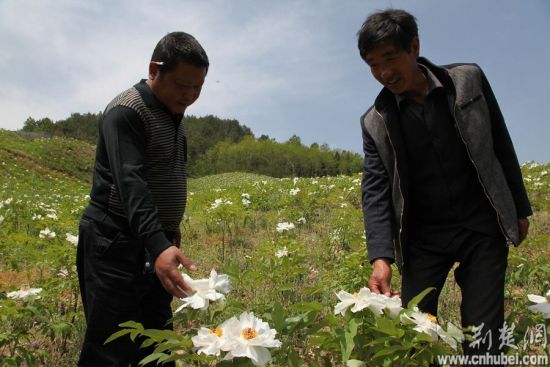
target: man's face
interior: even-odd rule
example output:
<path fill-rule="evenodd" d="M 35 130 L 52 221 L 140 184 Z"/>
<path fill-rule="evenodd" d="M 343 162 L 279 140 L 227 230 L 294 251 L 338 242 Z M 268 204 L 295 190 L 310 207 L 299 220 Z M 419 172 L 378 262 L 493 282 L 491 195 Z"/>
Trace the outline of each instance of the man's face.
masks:
<path fill-rule="evenodd" d="M 410 53 L 397 47 L 392 42 L 381 43 L 366 55 L 366 61 L 370 68 L 371 72 L 375 79 L 394 94 L 402 94 L 412 91 L 419 71 L 417 64 L 417 59 L 419 55 L 419 46 L 418 39 L 414 39 L 412 43 Z"/>
<path fill-rule="evenodd" d="M 198 99 L 207 73 L 207 69 L 184 62 L 180 62 L 175 69 L 163 73 L 159 73 L 157 65 L 153 63 L 150 64 L 150 79 L 148 83 L 155 96 L 173 113 L 184 113 L 187 107 L 194 103 Z"/>

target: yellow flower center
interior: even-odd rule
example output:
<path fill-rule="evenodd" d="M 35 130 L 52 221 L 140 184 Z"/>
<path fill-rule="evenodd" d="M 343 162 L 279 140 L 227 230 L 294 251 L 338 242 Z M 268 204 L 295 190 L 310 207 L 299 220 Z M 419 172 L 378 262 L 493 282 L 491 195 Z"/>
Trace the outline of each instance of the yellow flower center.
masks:
<path fill-rule="evenodd" d="M 257 331 L 254 329 L 249 327 L 247 328 L 242 329 L 241 333 L 244 339 L 249 340 L 255 338 L 257 335 Z"/>
<path fill-rule="evenodd" d="M 215 334 L 219 337 L 221 337 L 223 333 L 221 329 L 219 328 L 215 328 L 211 330 L 210 333 Z"/>
<path fill-rule="evenodd" d="M 429 313 L 425 313 L 428 318 L 429 318 L 432 323 L 437 323 L 437 317 Z"/>

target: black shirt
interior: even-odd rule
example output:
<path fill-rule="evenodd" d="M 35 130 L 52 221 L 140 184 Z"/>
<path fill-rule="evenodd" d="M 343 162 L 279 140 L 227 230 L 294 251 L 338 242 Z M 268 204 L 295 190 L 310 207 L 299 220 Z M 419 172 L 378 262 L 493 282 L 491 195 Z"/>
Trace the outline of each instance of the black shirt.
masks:
<path fill-rule="evenodd" d="M 413 240 L 421 240 L 425 242 L 448 242 L 461 227 L 492 235 L 500 233 L 496 213 L 485 194 L 477 176 L 476 170 L 468 155 L 465 145 L 456 129 L 445 89 L 433 73 L 423 66 L 419 65 L 428 80 L 429 91 L 422 105 L 402 96 L 396 96 L 399 108 L 401 126 L 406 150 L 409 179 L 410 210 L 408 219 L 409 237 Z"/>

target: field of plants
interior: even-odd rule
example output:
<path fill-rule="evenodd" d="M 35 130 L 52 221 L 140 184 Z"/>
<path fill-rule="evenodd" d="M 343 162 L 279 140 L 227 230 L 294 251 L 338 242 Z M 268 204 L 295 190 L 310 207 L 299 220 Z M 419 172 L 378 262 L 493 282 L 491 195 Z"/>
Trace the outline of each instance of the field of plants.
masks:
<path fill-rule="evenodd" d="M 331 177 L 278 179 L 246 173 L 230 173 L 190 180 L 186 215 L 182 223 L 182 250 L 197 264 L 198 270 L 187 275 L 193 279 L 210 278 L 209 286 L 197 281 L 195 298 L 184 301 L 174 300 L 175 332 L 144 330 L 138 323 L 128 322 L 117 337 L 142 337 L 146 344 L 155 343 L 159 346 L 150 360 L 179 360 L 182 366 L 248 366 L 252 365 L 293 366 L 427 366 L 435 355 L 460 354 L 461 331 L 452 325 L 460 325 L 458 310 L 460 292 L 451 275 L 442 294 L 438 319 L 415 311 L 413 303 L 404 309 L 391 300 L 373 296 L 365 289 L 371 268 L 367 260 L 360 197 L 360 175 Z M 0 130 L 0 366 L 75 366 L 85 325 L 82 312 L 75 267 L 76 237 L 80 215 L 88 200 L 90 178 L 86 173 L 93 162 L 93 146 L 71 139 L 48 139 L 26 140 L 14 133 Z M 506 284 L 506 301 L 509 353 L 523 355 L 549 355 L 550 295 L 550 164 L 527 163 L 521 167 L 535 213 L 531 219 L 530 237 L 519 247 L 511 249 Z M 398 289 L 399 275 L 395 268 L 394 288 Z"/>

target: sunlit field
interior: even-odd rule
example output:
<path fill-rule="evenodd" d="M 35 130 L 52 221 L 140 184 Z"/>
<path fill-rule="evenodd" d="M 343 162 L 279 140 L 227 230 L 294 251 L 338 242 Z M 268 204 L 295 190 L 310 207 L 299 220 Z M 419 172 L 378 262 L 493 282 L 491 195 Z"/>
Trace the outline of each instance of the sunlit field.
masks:
<path fill-rule="evenodd" d="M 366 285 L 371 268 L 366 258 L 365 238 L 361 208 L 360 175 L 334 177 L 277 179 L 246 173 L 231 173 L 189 180 L 187 212 L 182 223 L 182 250 L 199 268 L 189 276 L 195 279 L 208 278 L 212 269 L 228 276 L 231 287 L 223 302 L 213 300 L 205 311 L 187 307 L 175 314 L 175 333 L 149 334 L 130 323 L 128 329 L 166 344 L 165 355 L 181 359 L 181 365 L 211 366 L 216 365 L 252 365 L 247 357 L 219 363 L 226 352 L 222 351 L 220 357 L 197 354 L 191 338 L 203 327 L 213 329 L 232 317 L 251 311 L 276 331 L 277 347 L 268 347 L 272 366 L 326 366 L 407 365 L 406 359 L 417 365 L 427 364 L 432 355 L 461 352 L 443 338 L 412 330 L 418 325 L 391 314 L 389 308 L 376 313 L 371 306 L 353 313 L 351 307 L 335 315 L 335 308 L 345 291 L 353 295 Z M 75 366 L 78 356 L 84 325 L 75 266 L 76 240 L 80 215 L 88 200 L 90 178 L 85 173 L 93 162 L 93 146 L 71 139 L 53 139 L 25 140 L 10 132 L 0 131 L 0 366 Z M 525 336 L 534 326 L 544 324 L 547 340 L 549 323 L 542 314 L 530 311 L 528 294 L 545 295 L 550 286 L 550 166 L 528 163 L 521 167 L 534 211 L 528 239 L 518 248 L 511 248 L 506 285 L 506 309 L 508 325 L 514 324 L 513 340 L 518 349 L 509 353 L 549 355 L 550 347 L 537 343 L 525 344 Z M 437 323 L 449 333 L 448 321 L 459 326 L 460 289 L 450 275 L 442 295 Z M 399 287 L 399 273 L 394 269 L 394 289 Z M 174 300 L 174 311 L 182 305 L 182 301 Z"/>

